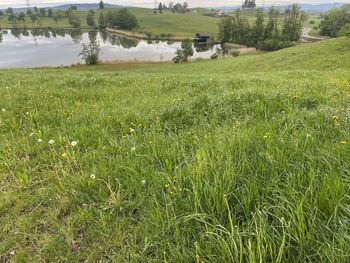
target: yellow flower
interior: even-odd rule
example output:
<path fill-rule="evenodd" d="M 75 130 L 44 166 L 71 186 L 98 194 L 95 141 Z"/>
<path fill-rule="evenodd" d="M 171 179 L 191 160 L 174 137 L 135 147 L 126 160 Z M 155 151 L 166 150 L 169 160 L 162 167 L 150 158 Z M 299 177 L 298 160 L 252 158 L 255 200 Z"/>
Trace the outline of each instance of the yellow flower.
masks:
<path fill-rule="evenodd" d="M 343 140 L 342 142 L 341 140 L 341 144 L 347 144 L 347 141 Z"/>
<path fill-rule="evenodd" d="M 62 153 L 61 156 L 62 157 L 64 158 L 67 157 L 67 153 Z"/>
<path fill-rule="evenodd" d="M 338 121 L 339 120 L 338 116 L 334 116 L 332 117 L 333 121 Z"/>

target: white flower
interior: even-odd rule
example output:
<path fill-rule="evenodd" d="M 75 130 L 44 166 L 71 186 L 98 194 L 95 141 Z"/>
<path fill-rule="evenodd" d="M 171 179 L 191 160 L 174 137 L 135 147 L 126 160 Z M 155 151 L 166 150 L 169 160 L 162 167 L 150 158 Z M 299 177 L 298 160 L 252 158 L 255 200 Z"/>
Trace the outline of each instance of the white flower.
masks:
<path fill-rule="evenodd" d="M 49 140 L 48 144 L 49 143 L 51 145 L 53 145 L 55 143 L 54 140 Z"/>
<path fill-rule="evenodd" d="M 6 109 L 2 108 L 2 112 L 6 112 Z"/>
<path fill-rule="evenodd" d="M 146 183 L 145 179 L 144 181 L 143 179 L 141 182 L 142 185 L 145 185 Z"/>
<path fill-rule="evenodd" d="M 29 115 L 29 112 L 26 112 L 26 115 Z"/>
<path fill-rule="evenodd" d="M 131 150 L 131 152 L 135 152 L 136 151 L 136 147 L 132 147 Z"/>
<path fill-rule="evenodd" d="M 96 177 L 96 175 L 95 174 L 91 174 L 90 177 L 91 179 L 95 179 Z"/>
<path fill-rule="evenodd" d="M 15 255 L 15 251 L 13 249 L 11 252 L 10 250 L 10 255 L 13 255 L 11 256 Z"/>
<path fill-rule="evenodd" d="M 34 133 L 30 133 L 30 135 L 28 136 L 33 137 L 34 135 Z"/>
<path fill-rule="evenodd" d="M 40 143 L 44 142 L 43 141 L 43 140 L 39 138 L 38 141 Z"/>
<path fill-rule="evenodd" d="M 73 145 L 73 147 L 77 145 L 77 141 L 73 141 L 69 144 L 71 144 L 72 147 Z"/>
<path fill-rule="evenodd" d="M 130 133 L 132 133 L 136 131 L 132 128 L 130 128 Z"/>

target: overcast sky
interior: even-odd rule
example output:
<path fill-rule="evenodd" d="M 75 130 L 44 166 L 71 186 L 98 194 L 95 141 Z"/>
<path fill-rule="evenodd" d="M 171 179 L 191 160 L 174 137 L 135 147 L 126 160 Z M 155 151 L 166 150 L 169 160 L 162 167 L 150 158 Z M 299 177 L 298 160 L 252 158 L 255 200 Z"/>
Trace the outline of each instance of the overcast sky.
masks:
<path fill-rule="evenodd" d="M 230 6 L 240 4 L 244 0 L 188 0 L 189 5 L 192 7 L 198 7 L 196 6 L 207 7 Z M 68 1 L 52 0 L 30 0 L 31 6 L 51 6 L 63 4 L 74 3 L 95 3 L 99 0 L 72 0 Z M 103 2 L 107 3 L 123 5 L 135 6 L 150 7 L 154 7 L 154 0 L 106 0 Z M 0 0 L 0 8 L 8 7 L 9 6 L 15 7 L 26 6 L 26 0 Z M 294 3 L 330 3 L 333 1 L 327 0 L 293 0 Z M 266 0 L 265 3 L 291 3 L 291 0 Z M 158 1 L 166 3 L 173 1 L 174 2 L 178 2 L 175 0 L 158 0 Z M 350 0 L 336 0 L 336 2 L 343 2 L 345 3 L 350 2 Z M 264 0 L 257 0 L 257 3 L 261 2 Z"/>

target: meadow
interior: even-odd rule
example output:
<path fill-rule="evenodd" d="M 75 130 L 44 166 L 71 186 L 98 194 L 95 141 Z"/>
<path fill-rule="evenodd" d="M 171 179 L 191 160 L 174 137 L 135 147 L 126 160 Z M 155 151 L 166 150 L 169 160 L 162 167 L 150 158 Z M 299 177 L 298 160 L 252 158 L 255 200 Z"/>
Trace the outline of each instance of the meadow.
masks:
<path fill-rule="evenodd" d="M 131 64 L 84 66 L 61 69 L 0 70 L 0 261 L 25 262 L 277 262 L 349 262 L 350 252 L 350 143 L 350 76 L 349 71 L 350 39 L 341 38 L 294 47 L 276 52 L 210 61 L 192 62 L 184 65 L 164 64 Z"/>

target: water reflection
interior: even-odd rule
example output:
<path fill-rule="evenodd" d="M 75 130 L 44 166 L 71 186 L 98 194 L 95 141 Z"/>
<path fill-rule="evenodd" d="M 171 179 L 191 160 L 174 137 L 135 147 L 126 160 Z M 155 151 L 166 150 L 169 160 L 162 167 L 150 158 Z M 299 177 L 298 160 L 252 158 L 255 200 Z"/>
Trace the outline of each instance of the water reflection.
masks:
<path fill-rule="evenodd" d="M 120 61 L 171 61 L 174 56 L 176 49 L 181 46 L 181 42 L 161 41 L 147 41 L 129 38 L 114 34 L 110 34 L 104 31 L 95 31 L 83 32 L 79 30 L 51 29 L 34 29 L 30 30 L 24 29 L 0 30 L 0 51 L 2 55 L 0 62 L 0 68 L 13 67 L 28 67 L 69 65 L 83 62 L 78 56 L 81 50 L 82 43 L 88 43 L 96 40 L 99 42 L 102 50 L 101 59 L 105 61 L 117 60 Z M 209 45 L 195 46 L 194 59 L 199 58 L 209 58 L 214 53 L 217 46 Z"/>

